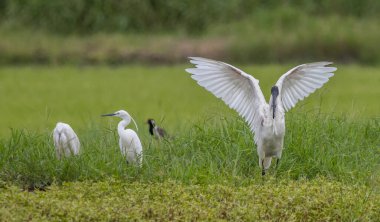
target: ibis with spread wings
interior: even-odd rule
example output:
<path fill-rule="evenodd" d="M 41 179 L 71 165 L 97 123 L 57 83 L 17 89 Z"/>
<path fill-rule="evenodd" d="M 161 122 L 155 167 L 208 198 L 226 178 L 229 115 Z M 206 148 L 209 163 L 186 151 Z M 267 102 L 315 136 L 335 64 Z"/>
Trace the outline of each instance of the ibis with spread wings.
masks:
<path fill-rule="evenodd" d="M 233 66 L 223 62 L 199 57 L 189 57 L 191 63 L 195 65 L 195 68 L 189 68 L 185 70 L 192 74 L 192 78 L 201 86 L 212 93 L 217 97 L 221 99 L 231 108 L 235 110 L 245 119 L 254 135 L 254 141 L 257 146 L 257 150 L 259 158 L 259 165 L 264 176 L 266 171 L 270 166 L 273 157 L 277 158 L 277 166 L 281 158 L 283 147 L 285 132 L 285 112 L 288 111 L 296 105 L 298 101 L 302 100 L 321 87 L 334 75 L 335 67 L 328 67 L 332 62 L 318 62 L 300 65 L 293 68 L 281 76 L 271 90 L 269 105 L 266 101 L 259 85 L 259 81 L 252 76 Z"/>

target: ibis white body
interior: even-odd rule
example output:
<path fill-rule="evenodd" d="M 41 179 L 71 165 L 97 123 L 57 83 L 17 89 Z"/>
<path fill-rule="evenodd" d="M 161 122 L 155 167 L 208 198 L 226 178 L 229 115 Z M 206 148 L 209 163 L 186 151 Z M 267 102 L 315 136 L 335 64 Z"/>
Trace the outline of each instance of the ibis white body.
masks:
<path fill-rule="evenodd" d="M 128 163 L 133 163 L 139 165 L 137 166 L 141 166 L 142 162 L 143 154 L 143 150 L 141 142 L 137 134 L 134 130 L 130 129 L 125 129 L 130 123 L 132 119 L 137 129 L 138 130 L 136 122 L 133 119 L 126 111 L 122 110 L 121 110 L 114 113 L 102 115 L 103 116 L 115 116 L 123 119 L 120 121 L 117 128 L 119 137 L 119 144 L 122 155 L 125 157 Z"/>
<path fill-rule="evenodd" d="M 265 104 L 263 107 L 262 119 L 260 129 L 257 133 L 257 137 L 259 138 L 256 143 L 257 147 L 257 151 L 259 158 L 259 166 L 264 170 L 268 169 L 271 164 L 272 157 L 276 157 L 277 159 L 281 159 L 283 147 L 284 138 L 285 134 L 285 120 L 283 111 L 276 111 L 276 116 L 273 120 L 271 110 L 269 105 Z"/>
<path fill-rule="evenodd" d="M 63 157 L 67 157 L 71 155 L 78 155 L 80 150 L 80 143 L 78 138 L 76 134 L 72 128 L 68 124 L 59 122 L 56 125 L 55 129 L 53 131 L 53 138 L 56 151 L 56 155 L 59 160 Z"/>
<path fill-rule="evenodd" d="M 259 81 L 252 76 L 233 66 L 226 63 L 209 59 L 197 57 L 190 57 L 190 61 L 197 67 L 185 69 L 192 74 L 192 78 L 197 81 L 199 85 L 203 87 L 225 102 L 231 108 L 237 111 L 245 120 L 249 125 L 251 130 L 254 135 L 254 141 L 257 146 L 257 150 L 259 158 L 259 164 L 262 169 L 262 175 L 270 167 L 271 163 L 272 157 L 281 158 L 284 143 L 285 129 L 285 112 L 295 106 L 298 101 L 302 100 L 326 83 L 336 70 L 336 67 L 327 67 L 333 63 L 327 62 L 319 62 L 300 65 L 290 70 L 280 77 L 271 90 L 271 96 L 268 104 L 265 99 L 259 85 Z"/>

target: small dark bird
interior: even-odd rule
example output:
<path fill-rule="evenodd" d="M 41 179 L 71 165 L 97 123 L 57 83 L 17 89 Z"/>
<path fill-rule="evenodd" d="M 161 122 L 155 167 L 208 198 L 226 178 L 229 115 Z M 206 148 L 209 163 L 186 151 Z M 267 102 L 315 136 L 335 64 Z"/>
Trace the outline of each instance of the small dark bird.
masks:
<path fill-rule="evenodd" d="M 157 126 L 154 119 L 148 119 L 147 122 L 148 125 L 149 123 L 149 133 L 157 139 L 166 138 L 168 136 L 165 130 Z"/>

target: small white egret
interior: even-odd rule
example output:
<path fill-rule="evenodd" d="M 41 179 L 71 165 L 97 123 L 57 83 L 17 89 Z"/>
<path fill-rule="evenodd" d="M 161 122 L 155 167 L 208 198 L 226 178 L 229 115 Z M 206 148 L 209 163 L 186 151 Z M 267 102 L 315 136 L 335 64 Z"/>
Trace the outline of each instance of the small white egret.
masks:
<path fill-rule="evenodd" d="M 276 83 L 271 89 L 271 96 L 268 105 L 266 102 L 262 92 L 259 86 L 259 81 L 250 75 L 235 67 L 226 63 L 209 59 L 197 57 L 189 57 L 191 63 L 195 65 L 195 68 L 189 68 L 185 70 L 192 74 L 192 78 L 201 86 L 223 100 L 229 107 L 235 110 L 245 119 L 254 135 L 254 141 L 257 146 L 257 150 L 259 158 L 259 165 L 262 169 L 262 175 L 265 175 L 265 171 L 270 167 L 272 158 L 276 156 L 278 164 L 282 154 L 285 131 L 285 112 L 294 107 L 298 101 L 302 100 L 324 84 L 334 75 L 335 67 L 327 67 L 332 62 L 319 62 L 300 65 L 293 68 L 280 77 Z"/>
<path fill-rule="evenodd" d="M 56 125 L 55 129 L 53 131 L 53 138 L 56 151 L 56 155 L 58 159 L 60 159 L 64 156 L 67 157 L 71 155 L 71 154 L 76 155 L 80 154 L 79 153 L 80 147 L 80 143 L 78 138 L 73 129 L 68 124 L 60 122 L 59 121 Z"/>
<path fill-rule="evenodd" d="M 167 136 L 167 135 L 166 131 L 162 128 L 157 126 L 154 119 L 148 119 L 147 122 L 149 126 L 149 133 L 157 139 L 159 139 L 166 138 Z"/>
<path fill-rule="evenodd" d="M 114 113 L 101 115 L 104 117 L 107 116 L 115 116 L 120 118 L 124 120 L 119 122 L 118 127 L 119 140 L 119 144 L 122 155 L 126 157 L 127 161 L 127 162 L 134 163 L 140 166 L 141 166 L 142 162 L 143 155 L 142 152 L 142 145 L 138 136 L 134 130 L 130 129 L 125 129 L 125 127 L 129 125 L 132 119 L 136 127 L 136 128 L 138 132 L 138 128 L 136 123 L 133 118 L 129 115 L 129 113 L 123 110 L 121 110 Z"/>

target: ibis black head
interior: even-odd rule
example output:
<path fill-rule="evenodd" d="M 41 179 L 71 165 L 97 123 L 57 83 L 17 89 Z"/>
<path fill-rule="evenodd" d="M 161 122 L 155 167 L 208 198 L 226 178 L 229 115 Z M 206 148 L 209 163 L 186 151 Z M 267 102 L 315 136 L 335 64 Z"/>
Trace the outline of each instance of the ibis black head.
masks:
<path fill-rule="evenodd" d="M 279 92 L 279 90 L 277 86 L 273 86 L 271 89 L 271 92 L 272 96 L 278 96 Z"/>
<path fill-rule="evenodd" d="M 150 118 L 146 120 L 148 121 L 146 123 L 153 126 L 155 125 L 155 123 L 154 119 Z"/>
<path fill-rule="evenodd" d="M 272 104 L 270 105 L 272 105 L 273 113 L 273 120 L 275 117 L 275 113 L 277 104 L 276 103 L 277 96 L 279 95 L 279 90 L 277 86 L 273 86 L 271 89 L 272 100 Z"/>
<path fill-rule="evenodd" d="M 149 118 L 146 123 L 149 124 L 149 132 L 151 135 L 155 135 L 154 134 L 153 130 L 155 126 L 155 122 L 154 119 Z"/>

